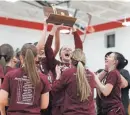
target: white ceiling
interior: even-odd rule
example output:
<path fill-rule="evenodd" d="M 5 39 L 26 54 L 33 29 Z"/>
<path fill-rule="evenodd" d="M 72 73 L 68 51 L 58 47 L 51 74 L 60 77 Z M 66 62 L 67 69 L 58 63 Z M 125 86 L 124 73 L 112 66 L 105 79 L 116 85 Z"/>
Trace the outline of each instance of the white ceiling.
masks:
<path fill-rule="evenodd" d="M 92 20 L 91 24 L 94 25 L 103 23 L 111 21 L 115 21 L 119 19 L 124 19 L 122 18 L 130 17 L 130 0 L 129 1 L 129 2 L 124 0 L 120 1 L 115 0 L 107 1 L 96 1 L 88 0 L 90 1 L 84 0 L 85 1 L 79 0 L 81 1 L 72 0 L 71 1 L 68 8 L 66 3 L 57 6 L 55 7 L 60 7 L 60 8 L 69 10 L 69 11 L 73 16 L 75 9 L 78 9 L 77 15 L 76 16 L 78 20 L 84 24 L 86 24 L 87 21 L 88 23 L 88 17 L 87 13 L 90 13 L 92 16 Z M 8 17 L 25 20 L 33 21 L 38 22 L 42 22 L 44 18 L 44 15 L 43 10 L 41 5 L 39 4 L 34 0 L 23 1 L 21 0 L 21 1 L 14 3 L 4 1 L 0 1 L 0 16 Z M 65 0 L 46 0 L 48 3 L 48 1 L 51 3 L 58 3 L 58 1 L 67 1 Z M 41 0 L 43 1 L 45 0 Z M 32 4 L 34 5 L 31 5 Z"/>

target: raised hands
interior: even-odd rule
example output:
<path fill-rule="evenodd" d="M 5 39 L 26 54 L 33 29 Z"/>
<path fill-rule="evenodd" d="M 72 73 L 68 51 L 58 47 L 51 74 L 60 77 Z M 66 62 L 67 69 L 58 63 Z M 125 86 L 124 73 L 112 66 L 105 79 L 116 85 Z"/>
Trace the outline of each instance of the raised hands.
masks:
<path fill-rule="evenodd" d="M 72 32 L 76 32 L 77 30 L 77 28 L 73 26 L 72 28 Z"/>
<path fill-rule="evenodd" d="M 63 27 L 63 23 L 62 25 L 53 25 L 53 27 L 51 31 L 50 35 L 54 35 L 57 30 L 57 29 L 61 29 Z"/>

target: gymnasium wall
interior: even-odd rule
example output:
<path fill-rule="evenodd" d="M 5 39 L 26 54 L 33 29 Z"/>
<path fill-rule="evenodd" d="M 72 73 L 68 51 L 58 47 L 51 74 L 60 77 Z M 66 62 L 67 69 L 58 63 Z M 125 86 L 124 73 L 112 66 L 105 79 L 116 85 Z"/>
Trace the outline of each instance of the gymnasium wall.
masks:
<path fill-rule="evenodd" d="M 130 53 L 129 49 L 130 43 L 130 31 L 129 33 L 130 27 L 125 27 L 123 28 L 118 28 L 116 29 L 99 32 L 87 35 L 86 38 L 84 45 L 84 51 L 86 54 L 87 61 L 87 65 L 91 70 L 95 71 L 100 68 L 104 68 L 104 56 L 106 52 L 111 51 L 117 51 L 123 53 L 125 57 L 129 60 L 130 60 Z M 14 49 L 19 48 L 25 43 L 33 43 L 39 40 L 42 36 L 42 31 L 38 30 L 29 29 L 17 27 L 11 26 L 0 25 L 0 44 L 7 43 L 11 44 L 14 48 Z M 105 35 L 108 33 L 112 33 L 110 32 L 114 32 L 116 36 L 116 43 L 114 48 L 106 48 L 105 43 Z M 74 48 L 73 36 L 69 34 L 61 34 L 61 46 L 66 45 Z M 128 64 L 127 69 L 130 70 L 130 64 Z M 84 35 L 82 35 L 81 37 L 83 40 Z M 58 59 L 58 56 L 57 57 Z"/>

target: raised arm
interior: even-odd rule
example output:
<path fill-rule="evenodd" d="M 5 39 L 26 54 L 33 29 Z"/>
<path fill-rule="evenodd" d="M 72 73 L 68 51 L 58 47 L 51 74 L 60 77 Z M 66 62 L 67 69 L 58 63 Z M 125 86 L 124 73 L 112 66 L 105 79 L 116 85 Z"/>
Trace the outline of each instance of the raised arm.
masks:
<path fill-rule="evenodd" d="M 46 42 L 47 30 L 47 26 L 48 26 L 46 22 L 44 24 L 44 28 L 42 33 L 42 37 L 39 41 L 36 47 L 37 47 L 38 51 L 44 48 Z M 54 52 L 54 56 L 56 56 L 60 48 L 60 34 L 59 36 L 60 29 L 57 29 L 56 33 L 55 31 L 55 43 Z M 51 44 L 52 44 L 52 43 L 51 42 Z"/>
<path fill-rule="evenodd" d="M 105 70 L 101 71 L 97 76 L 98 77 L 101 82 L 102 80 L 102 79 L 109 73 Z"/>
<path fill-rule="evenodd" d="M 48 37 L 45 45 L 45 53 L 49 67 L 51 68 L 49 69 L 55 69 L 56 63 L 55 55 L 51 46 L 52 46 L 52 43 L 54 35 L 57 29 L 57 26 L 54 26 L 51 31 L 51 32 Z"/>
<path fill-rule="evenodd" d="M 52 92 L 59 92 L 63 90 L 68 83 L 69 80 L 68 80 L 70 77 L 69 73 L 70 75 L 70 70 L 69 72 L 65 70 L 61 75 L 61 67 L 57 65 L 56 68 L 56 80 L 53 82 L 52 87 Z"/>
<path fill-rule="evenodd" d="M 83 50 L 83 44 L 78 33 L 77 32 L 76 28 L 73 27 L 72 30 L 74 36 L 75 48 L 76 50 L 78 48 Z"/>
<path fill-rule="evenodd" d="M 44 23 L 44 27 L 42 33 L 42 37 L 38 42 L 37 46 L 36 46 L 38 50 L 38 51 L 42 49 L 43 49 L 43 48 L 45 44 L 47 32 L 47 25 L 48 24 Z"/>
<path fill-rule="evenodd" d="M 55 45 L 54 52 L 54 56 L 56 56 L 60 48 L 60 28 L 58 28 L 55 34 Z"/>
<path fill-rule="evenodd" d="M 110 72 L 108 76 L 107 75 L 106 83 L 104 84 L 98 79 L 100 78 L 95 75 L 95 80 L 97 88 L 99 89 L 104 96 L 107 96 L 111 94 L 109 93 L 111 93 L 113 88 L 116 84 L 118 79 L 118 77 L 116 73 L 117 72 Z"/>

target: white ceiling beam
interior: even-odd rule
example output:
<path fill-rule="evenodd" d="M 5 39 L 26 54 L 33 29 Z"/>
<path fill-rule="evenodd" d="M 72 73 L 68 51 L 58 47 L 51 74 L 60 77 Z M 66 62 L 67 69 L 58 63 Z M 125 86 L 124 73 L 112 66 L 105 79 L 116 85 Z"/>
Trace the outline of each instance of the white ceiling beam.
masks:
<path fill-rule="evenodd" d="M 120 10 L 121 11 L 113 9 L 109 7 L 109 8 L 105 6 L 105 7 L 98 5 L 90 3 L 92 2 L 87 1 L 87 3 L 92 5 L 93 6 L 101 8 L 104 8 L 107 12 L 108 10 L 113 12 L 120 13 L 123 15 L 121 16 L 125 18 L 130 16 L 130 13 L 125 13 L 124 11 Z M 125 2 L 122 3 L 121 1 L 116 1 L 112 0 L 114 1 L 109 1 L 109 3 L 116 3 L 122 5 L 125 5 L 122 7 L 126 6 L 129 6 L 130 8 L 130 4 L 128 4 Z M 102 14 L 101 12 L 100 15 Z M 104 11 L 103 13 L 105 13 Z M 97 2 L 98 2 L 98 1 L 97 0 Z M 106 2 L 107 2 L 107 1 L 106 0 Z M 117 2 L 118 2 L 119 3 L 117 3 Z M 120 7 L 121 7 L 121 6 L 120 5 Z"/>
<path fill-rule="evenodd" d="M 105 7 L 107 6 L 104 7 L 100 5 L 92 4 L 91 2 L 87 1 L 80 1 L 86 3 L 86 5 L 94 6 L 95 7 L 103 9 L 107 11 L 109 10 L 110 11 L 118 13 L 122 13 L 122 12 L 111 8 Z M 98 2 L 98 1 L 97 0 L 97 2 Z M 106 0 L 106 2 L 107 2 L 107 1 Z"/>
<path fill-rule="evenodd" d="M 90 13 L 91 15 L 96 17 L 102 20 L 107 21 L 111 21 L 121 23 L 123 22 L 119 21 L 117 20 L 119 19 L 115 19 L 109 18 L 110 19 L 102 17 L 101 18 L 101 14 L 107 12 L 108 11 L 112 11 L 112 12 L 124 14 L 123 10 L 122 12 L 121 12 L 117 10 L 105 7 L 98 5 L 90 3 L 89 2 L 88 0 L 86 3 L 86 5 L 88 5 L 102 9 L 105 9 L 100 12 L 97 13 L 99 14 L 91 13 L 93 12 Z M 83 1 L 78 2 L 81 3 L 82 2 L 83 5 L 85 3 Z M 85 12 L 87 13 L 88 13 L 90 12 Z M 82 11 L 84 12 L 86 11 Z M 74 3 L 74 2 L 73 1 L 73 3 Z M 79 9 L 80 9 L 80 8 L 79 7 Z M 122 14 L 122 16 L 123 16 L 123 15 Z M 116 17 L 115 16 L 115 18 L 116 18 Z"/>
<path fill-rule="evenodd" d="M 106 10 L 101 10 L 101 11 L 97 13 L 99 14 L 91 13 L 90 13 L 91 15 L 105 21 L 113 21 L 114 23 L 114 21 L 119 23 L 123 23 L 122 22 L 115 20 L 101 17 L 100 15 L 103 13 L 107 12 L 109 9 L 106 9 L 103 7 L 99 7 Z M 58 6 L 58 8 L 66 9 L 67 10 L 74 11 L 74 8 L 70 8 L 62 7 Z M 84 22 L 82 23 L 86 23 L 87 22 L 82 20 L 82 18 L 85 16 L 84 14 L 83 17 L 79 17 L 78 20 L 79 21 Z M 84 12 L 84 13 L 88 13 L 90 12 L 86 12 L 79 9 L 81 8 L 78 9 L 83 12 Z M 112 12 L 113 10 L 110 9 Z M 86 14 L 86 18 L 87 16 L 87 14 Z M 91 5 L 90 3 L 89 5 Z M 95 6 L 94 4 L 93 6 Z M 74 3 L 74 2 L 73 1 L 73 3 Z M 57 7 L 57 6 L 56 5 L 56 7 Z M 96 5 L 96 7 L 97 7 L 97 6 Z M 115 13 L 115 10 L 114 11 Z"/>
<path fill-rule="evenodd" d="M 96 15 L 97 19 L 98 18 L 105 21 L 111 22 L 115 22 L 122 23 L 121 21 L 118 21 L 118 19 L 114 19 L 106 18 L 99 16 Z M 91 12 L 92 18 L 92 20 L 94 16 L 95 18 L 95 14 L 92 14 Z"/>
<path fill-rule="evenodd" d="M 111 2 L 116 3 L 118 2 L 118 4 L 125 6 L 130 7 L 130 2 L 120 1 L 113 1 L 115 0 L 111 1 Z"/>

